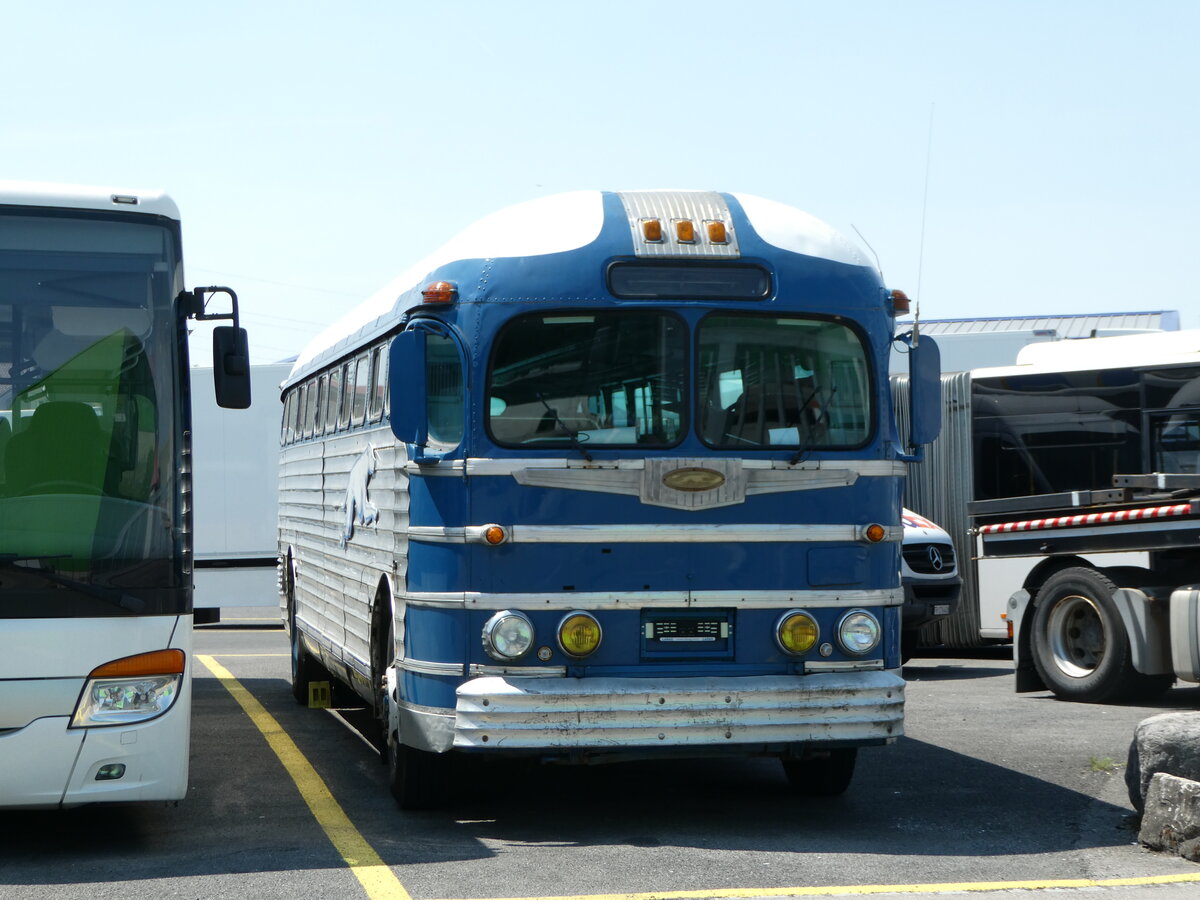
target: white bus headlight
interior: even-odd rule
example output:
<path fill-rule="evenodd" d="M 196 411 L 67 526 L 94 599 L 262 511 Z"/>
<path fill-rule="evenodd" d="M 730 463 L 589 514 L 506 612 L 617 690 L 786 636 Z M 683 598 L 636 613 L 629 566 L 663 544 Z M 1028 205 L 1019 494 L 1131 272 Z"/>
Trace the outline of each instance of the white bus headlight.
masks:
<path fill-rule="evenodd" d="M 534 641 L 534 630 L 532 624 L 526 615 L 518 611 L 507 610 L 496 613 L 485 623 L 482 634 L 483 646 L 488 655 L 499 661 L 510 661 L 518 659 L 529 651 Z"/>
<path fill-rule="evenodd" d="M 69 726 L 73 728 L 129 725 L 155 718 L 170 709 L 178 697 L 182 684 L 185 656 L 181 650 L 161 650 L 113 661 L 98 667 L 90 673 Z"/>
<path fill-rule="evenodd" d="M 878 645 L 881 634 L 881 627 L 878 620 L 870 613 L 864 610 L 853 610 L 845 615 L 841 620 L 838 627 L 838 641 L 848 654 L 861 655 L 871 651 Z"/>

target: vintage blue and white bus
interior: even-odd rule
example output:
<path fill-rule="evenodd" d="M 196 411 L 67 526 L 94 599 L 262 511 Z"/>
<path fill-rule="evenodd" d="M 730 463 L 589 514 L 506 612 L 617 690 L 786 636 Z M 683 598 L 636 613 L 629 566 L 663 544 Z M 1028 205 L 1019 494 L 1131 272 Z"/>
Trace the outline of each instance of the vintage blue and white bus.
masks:
<path fill-rule="evenodd" d="M 900 499 L 906 465 L 937 430 L 936 346 L 922 339 L 912 348 L 914 408 L 910 433 L 899 434 L 886 381 L 895 315 L 903 305 L 857 248 L 826 225 L 791 207 L 752 196 L 704 192 L 578 192 L 527 202 L 481 220 L 332 326 L 301 354 L 284 386 L 279 526 L 283 615 L 290 631 L 293 692 L 303 704 L 330 674 L 369 701 L 380 724 L 393 794 L 403 807 L 438 802 L 446 753 L 570 762 L 678 755 L 767 755 L 781 758 L 789 781 L 801 792 L 836 795 L 849 785 L 858 747 L 891 743 L 903 732 L 904 683 L 900 675 Z"/>
<path fill-rule="evenodd" d="M 220 289 L 183 290 L 179 212 L 172 200 L 161 193 L 0 182 L 0 807 L 54 808 L 101 801 L 176 800 L 186 795 L 188 775 L 192 616 L 187 319 L 232 318 L 213 332 L 219 401 L 243 409 L 249 402 L 245 333 L 236 324 L 236 296 L 232 313 L 205 313 L 205 296 Z"/>

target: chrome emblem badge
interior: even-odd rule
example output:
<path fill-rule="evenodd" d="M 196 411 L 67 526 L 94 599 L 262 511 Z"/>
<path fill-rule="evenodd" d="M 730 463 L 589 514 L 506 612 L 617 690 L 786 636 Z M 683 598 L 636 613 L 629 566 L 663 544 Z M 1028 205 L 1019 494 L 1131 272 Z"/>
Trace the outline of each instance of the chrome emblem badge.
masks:
<path fill-rule="evenodd" d="M 686 467 L 673 470 L 662 477 L 662 484 L 674 490 L 688 492 L 700 492 L 713 490 L 723 485 L 726 479 L 724 475 L 714 470 L 700 467 Z"/>
<path fill-rule="evenodd" d="M 941 550 L 935 545 L 928 545 L 927 552 L 931 568 L 936 572 L 942 571 L 944 567 L 944 562 Z"/>

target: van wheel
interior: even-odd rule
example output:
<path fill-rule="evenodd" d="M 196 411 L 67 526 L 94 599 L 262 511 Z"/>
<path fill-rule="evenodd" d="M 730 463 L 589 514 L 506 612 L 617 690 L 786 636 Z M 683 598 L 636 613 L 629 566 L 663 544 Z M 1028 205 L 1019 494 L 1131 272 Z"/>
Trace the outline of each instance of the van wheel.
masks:
<path fill-rule="evenodd" d="M 1052 574 L 1037 592 L 1032 635 L 1033 662 L 1044 683 L 1059 699 L 1100 703 L 1123 699 L 1136 690 L 1143 678 L 1132 667 L 1131 653 L 1125 628 L 1112 597 L 1117 585 L 1105 575 L 1091 568 L 1073 567 Z"/>
<path fill-rule="evenodd" d="M 846 791 L 852 779 L 856 762 L 857 748 L 837 748 L 813 753 L 809 756 L 800 760 L 786 759 L 781 761 L 792 790 L 801 795 L 816 797 L 830 797 L 840 795 Z"/>

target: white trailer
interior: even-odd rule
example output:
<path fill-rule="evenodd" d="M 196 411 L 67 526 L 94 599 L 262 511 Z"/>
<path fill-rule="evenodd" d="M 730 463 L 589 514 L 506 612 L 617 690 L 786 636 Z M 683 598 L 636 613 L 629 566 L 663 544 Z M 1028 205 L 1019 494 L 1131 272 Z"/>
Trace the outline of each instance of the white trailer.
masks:
<path fill-rule="evenodd" d="M 195 622 L 201 624 L 219 621 L 222 607 L 278 607 L 277 525 L 279 441 L 281 415 L 280 384 L 292 369 L 290 364 L 257 365 L 251 368 L 253 407 L 249 410 L 230 411 L 218 407 L 213 400 L 212 368 L 192 368 L 193 427 L 192 431 Z"/>
<path fill-rule="evenodd" d="M 1178 679 L 1200 680 L 1195 586 L 1200 582 L 1200 355 L 1200 330 L 1152 334 L 1034 344 L 1021 351 L 1017 365 L 943 375 L 943 430 L 921 466 L 911 468 L 905 504 L 941 523 L 957 543 L 964 588 L 958 611 L 932 626 L 927 639 L 958 647 L 1013 640 L 1018 690 L 1048 689 L 1063 698 L 1097 701 L 1154 693 Z"/>

